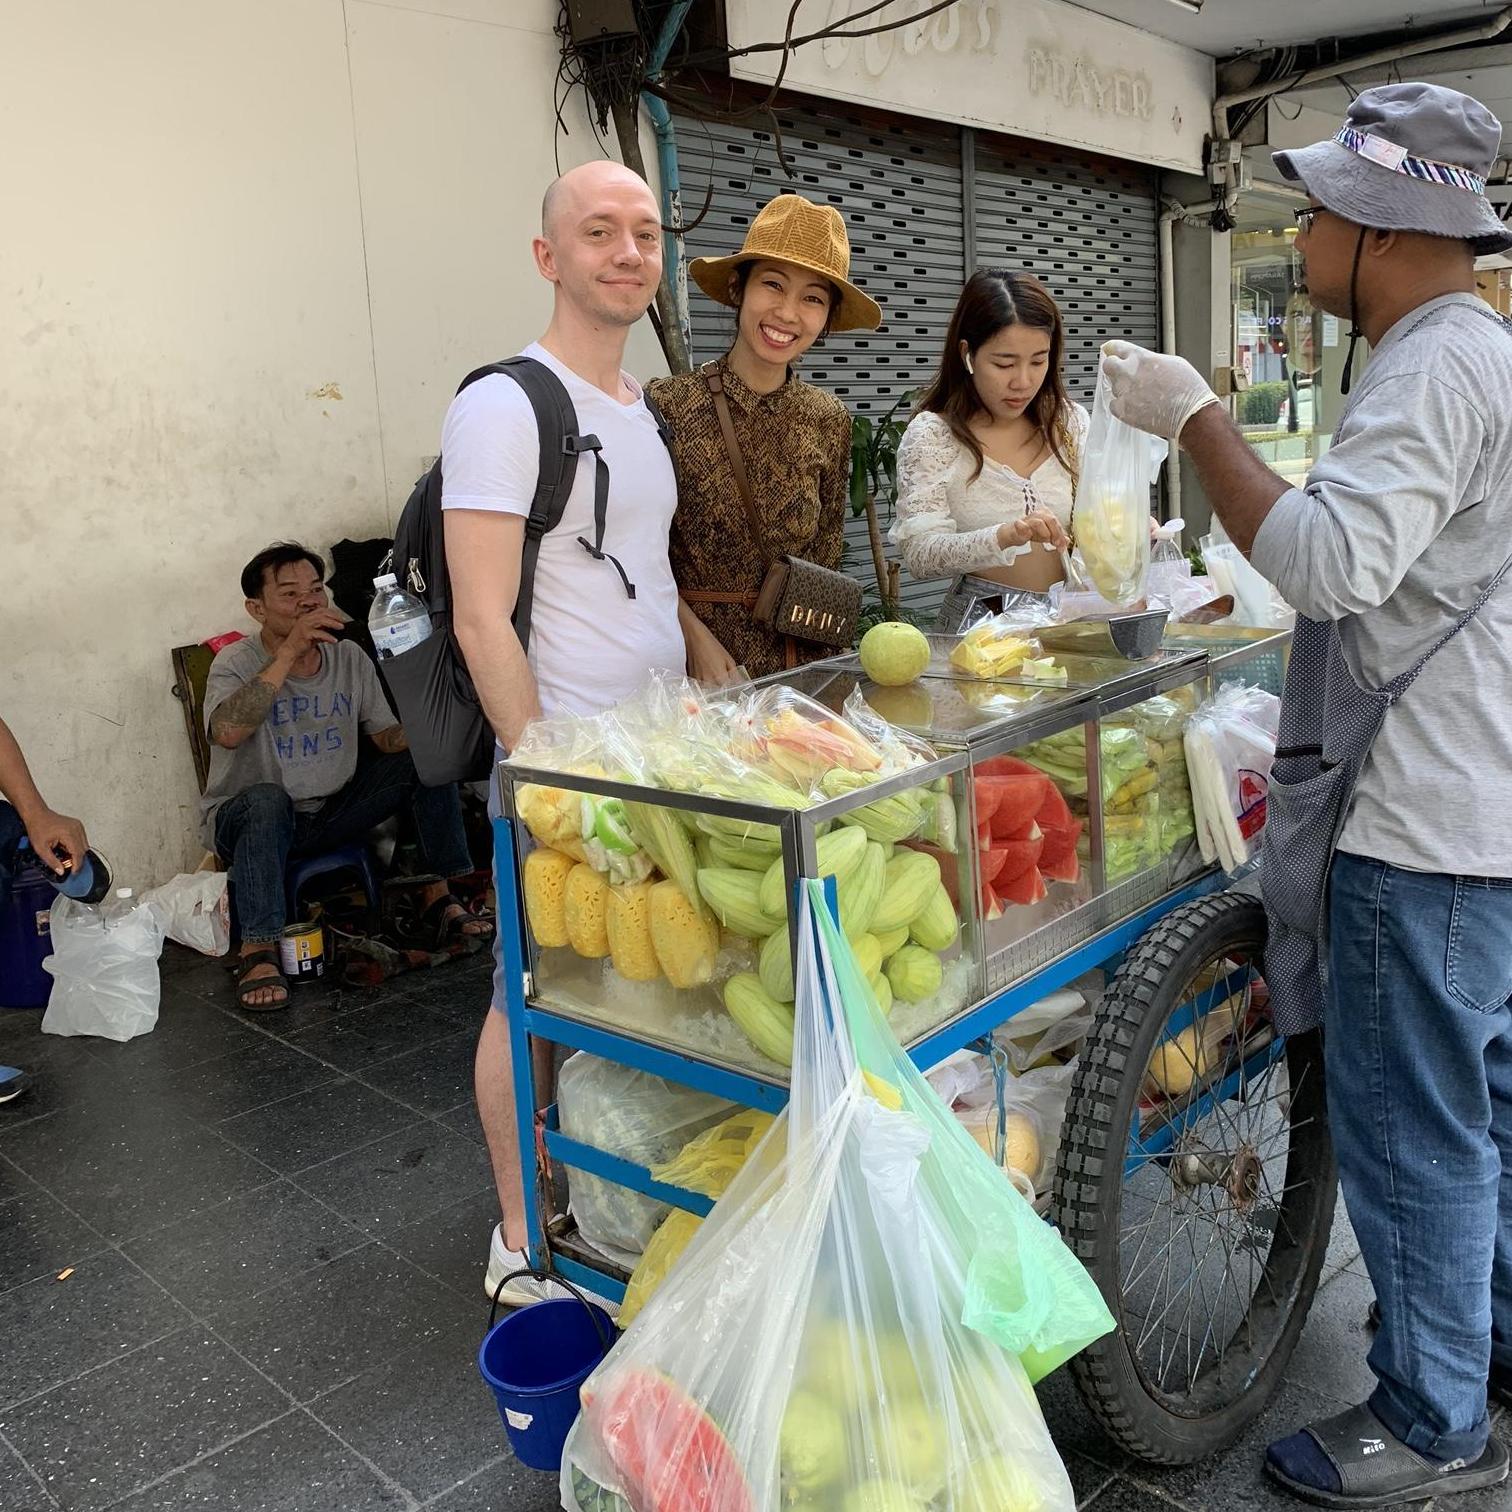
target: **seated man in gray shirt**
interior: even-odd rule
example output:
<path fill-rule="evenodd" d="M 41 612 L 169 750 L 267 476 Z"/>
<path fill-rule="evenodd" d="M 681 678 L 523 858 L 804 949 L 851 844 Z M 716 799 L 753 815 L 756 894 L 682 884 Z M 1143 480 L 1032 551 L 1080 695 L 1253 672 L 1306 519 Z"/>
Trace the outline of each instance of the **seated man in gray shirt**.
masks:
<path fill-rule="evenodd" d="M 1260 878 L 1270 927 L 1264 967 L 1276 1027 L 1289 1036 L 1323 1026 L 1329 1118 L 1347 1205 L 1378 1300 L 1380 1327 L 1368 1359 L 1378 1385 L 1368 1401 L 1269 1446 L 1267 1471 L 1295 1496 L 1334 1508 L 1395 1505 L 1500 1484 L 1508 1475 L 1508 1450 L 1489 1432 L 1488 1403 L 1512 1404 L 1512 825 L 1512 562 L 1512 326 L 1476 296 L 1474 258 L 1512 245 L 1485 193 L 1502 127 L 1478 101 L 1441 86 L 1406 82 L 1361 92 L 1333 140 L 1275 155 L 1279 169 L 1307 192 L 1296 241 L 1314 304 L 1351 322 L 1343 385 L 1349 396 L 1332 445 L 1298 490 L 1256 458 L 1198 373 L 1184 361 L 1112 342 L 1103 360 L 1117 416 L 1181 442 L 1234 541 L 1300 611 L 1283 701 Z M 1372 354 L 1350 393 L 1354 341 L 1363 335 Z"/>
<path fill-rule="evenodd" d="M 286 924 L 285 873 L 289 859 L 347 846 L 408 803 L 427 866 L 444 880 L 472 872 L 456 786 L 422 787 L 372 662 L 356 643 L 336 639 L 345 622 L 328 604 L 323 559 L 297 543 L 281 543 L 263 550 L 245 566 L 240 580 L 248 611 L 260 632 L 221 649 L 210 668 L 205 703 L 212 754 L 203 806 L 206 841 L 229 865 L 242 950 L 235 995 L 249 1011 L 286 1007 L 289 989 L 278 965 L 277 942 Z M 492 936 L 492 920 L 466 912 L 440 879 L 422 894 L 423 920 L 436 942 L 458 934 Z"/>

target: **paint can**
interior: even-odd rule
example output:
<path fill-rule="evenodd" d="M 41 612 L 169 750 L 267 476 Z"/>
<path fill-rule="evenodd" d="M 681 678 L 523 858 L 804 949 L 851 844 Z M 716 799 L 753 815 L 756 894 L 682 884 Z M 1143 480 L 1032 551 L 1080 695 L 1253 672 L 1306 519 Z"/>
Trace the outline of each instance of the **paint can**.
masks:
<path fill-rule="evenodd" d="M 285 927 L 280 942 L 280 960 L 283 973 L 292 982 L 313 981 L 322 977 L 325 970 L 323 929 L 318 921 L 308 921 Z"/>

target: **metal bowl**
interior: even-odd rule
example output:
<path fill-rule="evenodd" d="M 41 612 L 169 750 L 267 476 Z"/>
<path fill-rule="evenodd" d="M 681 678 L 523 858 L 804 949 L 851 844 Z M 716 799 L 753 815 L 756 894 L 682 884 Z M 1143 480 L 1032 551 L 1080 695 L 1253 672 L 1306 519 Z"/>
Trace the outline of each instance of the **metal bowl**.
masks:
<path fill-rule="evenodd" d="M 1087 655 L 1115 655 L 1130 660 L 1144 660 L 1160 652 L 1169 609 L 1158 609 L 1094 620 L 1086 620 L 1042 628 L 1034 632 L 1043 647 L 1050 650 Z"/>

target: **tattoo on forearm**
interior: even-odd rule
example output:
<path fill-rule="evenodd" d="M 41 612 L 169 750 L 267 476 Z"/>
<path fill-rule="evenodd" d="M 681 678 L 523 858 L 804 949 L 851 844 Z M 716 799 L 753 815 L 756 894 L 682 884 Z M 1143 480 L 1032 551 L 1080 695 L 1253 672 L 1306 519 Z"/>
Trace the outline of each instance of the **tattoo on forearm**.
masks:
<path fill-rule="evenodd" d="M 261 725 L 271 708 L 278 691 L 260 678 L 253 679 L 218 705 L 211 718 L 211 736 L 218 737 L 228 730 L 255 729 Z"/>

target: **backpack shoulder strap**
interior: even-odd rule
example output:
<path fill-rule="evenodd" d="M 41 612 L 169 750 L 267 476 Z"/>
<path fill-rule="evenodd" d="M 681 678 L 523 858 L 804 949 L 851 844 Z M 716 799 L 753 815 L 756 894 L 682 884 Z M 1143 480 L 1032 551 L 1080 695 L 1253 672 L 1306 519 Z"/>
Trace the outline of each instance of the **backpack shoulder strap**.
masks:
<path fill-rule="evenodd" d="M 663 413 L 651 395 L 648 389 L 643 389 L 642 395 L 645 406 L 655 422 L 661 439 L 670 452 L 672 448 L 670 433 L 670 429 Z"/>
<path fill-rule="evenodd" d="M 578 458 L 582 451 L 598 448 L 597 438 L 580 436 L 576 411 L 566 388 L 548 366 L 523 354 L 473 371 L 463 381 L 458 392 L 484 376 L 506 376 L 521 386 L 538 422 L 539 456 L 536 485 L 526 523 L 519 582 L 513 621 L 523 649 L 528 647 L 533 606 L 535 569 L 542 537 L 560 523 L 574 484 Z"/>

